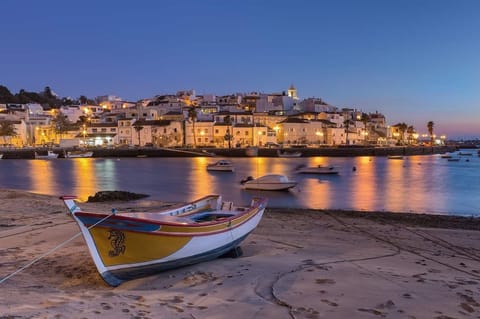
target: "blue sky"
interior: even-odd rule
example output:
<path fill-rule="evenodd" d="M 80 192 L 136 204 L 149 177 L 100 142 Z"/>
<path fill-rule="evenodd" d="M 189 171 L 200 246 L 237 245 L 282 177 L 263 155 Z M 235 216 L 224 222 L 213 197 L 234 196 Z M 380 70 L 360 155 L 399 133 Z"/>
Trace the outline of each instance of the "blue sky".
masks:
<path fill-rule="evenodd" d="M 468 0 L 339 0 L 323 1 L 245 0 L 239 1 L 217 0 L 127 1 L 49 1 L 1 0 L 0 32 L 2 43 L 0 54 L 0 83 L 16 93 L 22 88 L 29 91 L 41 91 L 47 85 L 61 96 L 94 96 L 113 94 L 128 100 L 135 100 L 163 93 L 171 93 L 185 89 L 195 89 L 198 94 L 227 94 L 237 92 L 279 92 L 294 84 L 301 98 L 317 96 L 338 107 L 353 107 L 369 112 L 379 111 L 385 114 L 390 125 L 405 122 L 426 133 L 426 123 L 431 120 L 435 122 L 435 132 L 453 137 L 480 137 L 480 1 Z"/>

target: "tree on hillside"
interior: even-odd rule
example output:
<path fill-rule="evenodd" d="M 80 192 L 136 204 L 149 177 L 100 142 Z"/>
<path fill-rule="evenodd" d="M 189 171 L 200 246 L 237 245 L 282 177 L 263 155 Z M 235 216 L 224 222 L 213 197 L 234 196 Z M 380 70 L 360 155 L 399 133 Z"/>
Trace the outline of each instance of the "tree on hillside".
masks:
<path fill-rule="evenodd" d="M 4 144 L 8 144 L 7 141 L 7 137 L 11 138 L 12 137 L 17 135 L 13 122 L 7 121 L 2 121 L 4 122 L 0 122 L 0 136 L 2 136 Z"/>
<path fill-rule="evenodd" d="M 79 97 L 79 101 L 81 105 L 83 105 L 87 104 L 88 98 L 86 96 L 82 95 Z"/>
<path fill-rule="evenodd" d="M 52 123 L 53 127 L 55 133 L 60 135 L 61 139 L 65 133 L 67 133 L 70 128 L 71 128 L 72 124 L 64 114 L 60 112 L 58 112 L 58 114 L 52 119 Z"/>
<path fill-rule="evenodd" d="M 10 91 L 7 87 L 0 85 L 0 103 L 16 103 L 16 101 L 15 97 Z"/>
<path fill-rule="evenodd" d="M 434 139 L 433 135 L 434 127 L 434 123 L 433 121 L 429 121 L 427 124 L 427 128 L 430 136 L 430 141 L 432 146 L 433 145 Z"/>

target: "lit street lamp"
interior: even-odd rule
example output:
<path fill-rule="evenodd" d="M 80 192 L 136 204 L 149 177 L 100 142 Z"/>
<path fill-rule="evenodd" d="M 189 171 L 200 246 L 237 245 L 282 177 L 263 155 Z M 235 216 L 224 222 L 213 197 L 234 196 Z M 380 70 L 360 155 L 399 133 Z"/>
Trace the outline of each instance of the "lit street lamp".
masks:
<path fill-rule="evenodd" d="M 83 124 L 83 141 L 84 147 L 88 146 L 86 144 L 86 126 L 87 125 Z"/>

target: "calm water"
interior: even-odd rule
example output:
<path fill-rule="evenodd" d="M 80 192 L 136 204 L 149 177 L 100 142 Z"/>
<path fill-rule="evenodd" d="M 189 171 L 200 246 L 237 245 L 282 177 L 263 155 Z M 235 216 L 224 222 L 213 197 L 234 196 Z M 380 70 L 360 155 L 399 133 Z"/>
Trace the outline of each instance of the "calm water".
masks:
<path fill-rule="evenodd" d="M 232 158 L 236 168 L 236 173 L 206 172 L 206 164 L 218 160 L 210 158 L 158 158 L 84 159 L 30 160 L 0 160 L 0 188 L 17 189 L 52 195 L 72 194 L 84 199 L 100 190 L 122 190 L 149 194 L 151 199 L 172 202 L 184 202 L 209 194 L 222 194 L 226 200 L 247 204 L 253 196 L 268 196 L 270 207 L 370 210 L 480 216 L 480 159 L 474 151 L 473 156 L 463 157 L 460 162 L 449 162 L 438 155 L 406 157 L 402 160 L 392 160 L 382 157 L 330 158 L 326 157 L 298 158 Z M 267 173 L 285 174 L 299 182 L 297 187 L 286 192 L 243 191 L 239 182 L 247 176 L 259 176 Z M 307 175 L 296 175 L 293 170 L 300 164 L 313 165 L 334 165 L 340 169 L 340 176 Z"/>

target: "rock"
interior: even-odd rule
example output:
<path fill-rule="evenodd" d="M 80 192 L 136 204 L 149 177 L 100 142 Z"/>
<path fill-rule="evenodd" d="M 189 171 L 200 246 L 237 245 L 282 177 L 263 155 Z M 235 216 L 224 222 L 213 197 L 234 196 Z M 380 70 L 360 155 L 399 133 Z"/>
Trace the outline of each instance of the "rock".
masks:
<path fill-rule="evenodd" d="M 125 191 L 99 191 L 101 192 L 97 192 L 94 196 L 89 196 L 87 202 L 95 202 L 118 201 L 126 201 L 135 200 L 147 197 L 150 195 L 142 194 L 138 194 Z"/>

